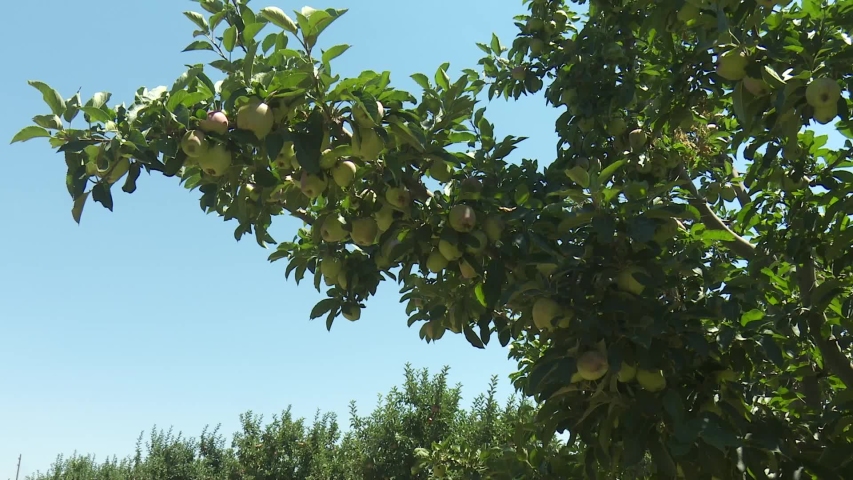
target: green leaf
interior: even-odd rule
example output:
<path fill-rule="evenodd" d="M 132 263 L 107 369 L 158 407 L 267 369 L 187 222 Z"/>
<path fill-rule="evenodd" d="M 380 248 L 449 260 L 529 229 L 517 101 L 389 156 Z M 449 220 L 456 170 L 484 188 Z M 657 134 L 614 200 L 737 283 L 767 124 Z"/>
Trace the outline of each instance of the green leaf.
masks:
<path fill-rule="evenodd" d="M 85 192 L 74 200 L 73 206 L 71 212 L 74 220 L 79 226 L 81 219 L 82 213 L 86 202 L 91 192 Z"/>
<path fill-rule="evenodd" d="M 192 80 L 195 79 L 198 74 L 203 68 L 200 66 L 193 66 L 188 70 L 180 75 L 176 80 L 171 88 L 170 93 L 172 94 L 187 87 Z"/>
<path fill-rule="evenodd" d="M 501 44 L 499 39 L 495 33 L 492 33 L 492 37 L 491 40 L 490 45 L 492 52 L 496 55 L 500 55 L 503 50 L 503 46 Z"/>
<path fill-rule="evenodd" d="M 344 44 L 336 45 L 328 49 L 322 53 L 322 63 L 327 64 L 332 60 L 343 54 L 345 52 L 350 48 L 350 45 Z"/>
<path fill-rule="evenodd" d="M 619 160 L 612 163 L 602 170 L 599 175 L 600 182 L 606 182 L 610 180 L 616 172 L 618 170 L 622 168 L 628 161 L 624 160 Z"/>
<path fill-rule="evenodd" d="M 34 138 L 45 137 L 51 137 L 51 134 L 44 128 L 37 126 L 27 126 L 17 133 L 11 140 L 10 144 L 18 142 L 25 142 L 29 140 Z"/>
<path fill-rule="evenodd" d="M 85 106 L 93 107 L 99 109 L 103 107 L 108 102 L 112 95 L 108 92 L 96 92 L 93 96 L 86 104 Z"/>
<path fill-rule="evenodd" d="M 588 188 L 590 179 L 588 172 L 583 168 L 579 166 L 576 166 L 566 171 L 567 176 L 568 176 L 576 183 L 583 188 Z"/>
<path fill-rule="evenodd" d="M 486 348 L 482 341 L 477 334 L 473 330 L 470 326 L 466 325 L 464 328 L 464 334 L 466 339 L 470 344 L 476 348 L 481 349 Z"/>
<path fill-rule="evenodd" d="M 61 95 L 56 91 L 43 82 L 31 80 L 27 83 L 41 92 L 43 96 L 43 99 L 49 107 L 54 115 L 63 115 L 66 107 L 65 102 Z"/>
<path fill-rule="evenodd" d="M 209 31 L 209 27 L 207 21 L 204 16 L 200 13 L 192 11 L 186 11 L 182 13 L 191 21 L 206 33 Z"/>
<path fill-rule="evenodd" d="M 757 309 L 753 309 L 749 311 L 742 314 L 740 322 L 742 326 L 746 326 L 751 323 L 762 319 L 765 317 L 765 313 L 762 311 Z"/>
<path fill-rule="evenodd" d="M 104 123 L 113 120 L 113 117 L 105 111 L 95 107 L 89 106 L 85 106 L 80 108 L 89 118 L 91 123 L 101 122 Z"/>
<path fill-rule="evenodd" d="M 831 278 L 818 285 L 812 292 L 811 299 L 812 308 L 816 311 L 823 312 L 826 308 L 838 294 L 844 291 L 843 284 L 841 281 Z"/>
<path fill-rule="evenodd" d="M 261 16 L 275 25 L 290 33 L 295 34 L 298 32 L 298 28 L 295 22 L 281 9 L 274 6 L 269 6 L 261 9 L 259 12 Z"/>
<path fill-rule="evenodd" d="M 82 103 L 81 97 L 79 92 L 72 97 L 66 101 L 66 110 L 63 115 L 63 119 L 67 122 L 71 122 L 76 116 Z"/>
<path fill-rule="evenodd" d="M 203 40 L 198 40 L 193 42 L 183 49 L 182 52 L 194 51 L 201 50 L 208 50 L 213 51 L 214 49 L 210 42 Z"/>
<path fill-rule="evenodd" d="M 232 52 L 236 44 L 237 35 L 237 31 L 236 26 L 232 25 L 226 29 L 223 33 L 223 46 L 226 51 Z"/>
<path fill-rule="evenodd" d="M 60 117 L 56 115 L 38 115 L 33 118 L 33 122 L 42 127 L 49 129 L 53 129 L 58 130 L 63 128 L 62 121 Z"/>
<path fill-rule="evenodd" d="M 420 73 L 416 73 L 409 76 L 419 85 L 419 86 L 425 90 L 432 90 L 427 76 Z"/>
<path fill-rule="evenodd" d="M 320 317 L 337 308 L 339 303 L 338 299 L 334 298 L 326 298 L 317 303 L 313 308 L 310 314 L 310 319 L 315 319 Z"/>

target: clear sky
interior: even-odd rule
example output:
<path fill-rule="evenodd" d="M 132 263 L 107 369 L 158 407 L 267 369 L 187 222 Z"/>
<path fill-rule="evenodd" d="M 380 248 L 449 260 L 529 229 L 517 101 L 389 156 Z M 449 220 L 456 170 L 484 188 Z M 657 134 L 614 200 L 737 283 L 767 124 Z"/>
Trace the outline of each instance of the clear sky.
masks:
<path fill-rule="evenodd" d="M 45 469 L 58 453 L 130 454 L 138 434 L 156 424 L 197 436 L 205 425 L 221 423 L 227 435 L 237 429 L 239 413 L 249 410 L 270 415 L 292 404 L 297 415 L 312 417 L 316 409 L 338 412 L 345 425 L 348 401 L 356 400 L 364 413 L 372 409 L 377 396 L 400 382 L 405 362 L 435 370 L 451 364 L 451 382 L 462 382 L 467 400 L 484 390 L 491 375 L 499 375 L 502 398 L 513 392 L 506 377 L 515 367 L 496 340 L 484 351 L 474 349 L 460 336 L 450 335 L 430 346 L 418 339 L 417 328 L 408 328 L 396 285 L 386 282 L 356 324 L 340 319 L 328 333 L 322 321 L 308 321 L 310 309 L 322 297 L 308 283 L 298 287 L 283 277 L 286 262 L 268 264 L 265 252 L 250 238 L 238 243 L 232 238 L 234 224 L 203 214 L 198 205 L 198 192 L 188 192 L 173 179 L 143 175 L 133 196 L 118 192 L 114 214 L 91 202 L 86 208 L 81 227 L 72 221 L 63 160 L 42 138 L 9 146 L 9 139 L 36 114 L 49 113 L 38 92 L 25 83 L 30 79 L 45 81 L 68 98 L 80 87 L 84 101 L 101 89 L 114 93 L 110 105 L 131 101 L 136 88 L 171 84 L 187 64 L 213 60 L 206 52 L 180 53 L 191 40 L 193 26 L 180 12 L 199 7 L 190 1 L 33 0 L 4 4 L 6 23 L 0 34 L 6 68 L 1 80 L 5 113 L 0 119 L 0 205 L 5 205 L 0 251 L 0 479 L 14 478 L 17 455 L 23 454 L 21 476 Z M 309 5 L 351 9 L 320 38 L 322 47 L 348 42 L 353 47 L 332 65 L 343 75 L 352 76 L 364 70 L 391 71 L 393 84 L 419 95 L 409 75 L 420 71 L 430 76 L 446 60 L 453 70 L 475 66 L 482 54 L 473 43 L 487 42 L 494 31 L 508 44 L 516 32 L 511 17 L 525 11 L 520 1 L 466 0 L 419 2 L 338 0 Z M 513 103 L 495 101 L 486 112 L 500 135 L 528 136 L 515 157 L 553 158 L 556 139 L 553 123 L 559 113 L 536 98 Z M 299 223 L 283 218 L 273 231 L 278 240 L 291 239 Z M 303 4 L 277 4 L 289 12 Z M 254 0 L 255 10 L 272 3 Z"/>

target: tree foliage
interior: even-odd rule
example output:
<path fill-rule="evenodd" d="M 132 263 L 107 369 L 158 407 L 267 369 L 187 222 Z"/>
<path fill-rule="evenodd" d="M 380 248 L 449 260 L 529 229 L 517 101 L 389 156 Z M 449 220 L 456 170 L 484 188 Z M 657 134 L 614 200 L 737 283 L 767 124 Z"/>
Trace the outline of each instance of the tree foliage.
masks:
<path fill-rule="evenodd" d="M 313 309 L 311 318 L 356 320 L 381 280 L 398 281 L 409 318 L 428 342 L 452 331 L 482 349 L 494 335 L 520 363 L 514 384 L 541 406 L 533 425 L 542 439 L 566 430 L 579 454 L 565 457 L 591 477 L 623 474 L 651 455 L 655 478 L 851 478 L 851 315 L 850 141 L 831 149 L 814 124 L 853 139 L 850 122 L 853 1 L 786 0 L 595 0 L 581 18 L 563 1 L 525 0 L 528 12 L 515 18 L 519 33 L 507 47 L 495 36 L 479 46 L 485 54 L 478 67 L 452 79 L 445 64 L 431 75 L 415 74 L 420 98 L 392 87 L 389 73 L 366 71 L 354 79 L 335 76 L 331 62 L 348 49 L 344 44 L 317 51 L 318 36 L 346 11 L 304 8 L 292 18 L 275 6 L 252 10 L 246 1 L 198 0 L 207 14 L 186 12 L 197 29 L 187 50 L 209 50 L 217 59 L 192 67 L 169 87 L 138 90 L 131 106 L 108 107 L 109 93 L 66 99 L 43 83 L 32 81 L 52 110 L 16 135 L 15 141 L 44 136 L 65 156 L 76 221 L 89 197 L 112 209 L 114 185 L 133 193 L 141 171 L 160 172 L 201 193 L 201 208 L 236 222 L 235 238 L 251 233 L 262 247 L 276 242 L 267 232 L 274 216 L 290 213 L 306 223 L 293 240 L 279 243 L 269 260 L 287 260 L 287 275 L 309 280 L 328 296 Z M 509 160 L 521 137 L 496 138 L 481 97 L 512 99 L 542 91 L 550 107 L 561 109 L 555 158 Z M 210 112 L 222 109 L 231 126 L 218 132 Z M 67 126 L 82 111 L 86 128 Z M 208 65 L 224 77 L 215 83 L 205 72 Z"/>

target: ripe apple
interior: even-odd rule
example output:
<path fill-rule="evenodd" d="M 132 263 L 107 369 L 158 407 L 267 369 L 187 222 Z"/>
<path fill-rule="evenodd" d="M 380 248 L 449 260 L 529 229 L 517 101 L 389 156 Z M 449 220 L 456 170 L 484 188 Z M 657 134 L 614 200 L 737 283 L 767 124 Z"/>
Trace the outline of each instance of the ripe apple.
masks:
<path fill-rule="evenodd" d="M 189 130 L 183 137 L 180 143 L 181 148 L 188 157 L 197 158 L 203 155 L 208 151 L 209 147 L 208 143 L 205 140 L 205 133 L 199 130 Z"/>
<path fill-rule="evenodd" d="M 489 240 L 493 243 L 499 241 L 505 228 L 503 221 L 499 218 L 491 216 L 485 220 L 484 225 L 484 229 L 487 236 Z"/>
<path fill-rule="evenodd" d="M 299 163 L 296 163 L 296 154 L 293 142 L 287 140 L 282 146 L 273 164 L 275 168 L 283 170 L 289 170 L 297 167 Z"/>
<path fill-rule="evenodd" d="M 608 361 L 605 355 L 598 351 L 587 351 L 580 355 L 577 360 L 577 365 L 578 371 L 584 380 L 593 381 L 600 379 L 605 375 L 609 368 Z"/>
<path fill-rule="evenodd" d="M 769 93 L 770 89 L 769 85 L 761 79 L 757 79 L 752 77 L 747 76 L 742 79 L 744 88 L 748 91 L 753 95 L 757 97 L 763 96 Z"/>
<path fill-rule="evenodd" d="M 815 79 L 809 83 L 805 92 L 807 103 L 816 109 L 825 108 L 831 105 L 837 105 L 837 102 L 841 95 L 841 89 L 838 83 L 832 79 L 823 77 Z"/>
<path fill-rule="evenodd" d="M 469 205 L 460 204 L 452 207 L 449 213 L 448 220 L 451 227 L 458 232 L 466 233 L 472 231 L 476 224 L 476 215 L 474 211 Z"/>
<path fill-rule="evenodd" d="M 130 159 L 125 157 L 121 157 L 111 168 L 107 177 L 107 181 L 110 183 L 115 183 L 119 181 L 122 177 L 128 173 L 130 165 Z"/>
<path fill-rule="evenodd" d="M 350 321 L 356 321 L 360 319 L 361 307 L 357 305 L 348 304 L 343 306 L 342 307 L 342 313 L 343 317 Z"/>
<path fill-rule="evenodd" d="M 356 244 L 360 246 L 369 246 L 374 244 L 379 231 L 378 229 L 377 222 L 371 217 L 355 219 L 352 223 L 351 237 Z"/>
<path fill-rule="evenodd" d="M 324 192 L 328 185 L 328 179 L 313 174 L 309 174 L 303 170 L 300 181 L 300 189 L 308 198 L 313 199 L 317 198 Z"/>
<path fill-rule="evenodd" d="M 457 260 L 462 257 L 462 253 L 456 244 L 449 241 L 445 239 L 440 239 L 438 246 L 439 252 L 449 261 L 453 261 Z"/>
<path fill-rule="evenodd" d="M 387 231 L 393 223 L 394 219 L 394 210 L 387 204 L 383 204 L 379 211 L 374 213 L 374 218 L 376 219 L 377 225 L 380 231 Z"/>
<path fill-rule="evenodd" d="M 361 105 L 357 105 L 353 104 L 352 109 L 353 119 L 358 126 L 366 128 L 377 126 L 377 122 L 369 115 L 365 107 Z M 385 110 L 383 105 L 378 100 L 376 104 L 380 121 L 385 116 Z"/>
<path fill-rule="evenodd" d="M 231 165 L 232 161 L 232 154 L 223 144 L 215 144 L 209 148 L 205 154 L 197 158 L 199 166 L 205 174 L 215 177 L 222 176 L 228 169 Z"/>
<path fill-rule="evenodd" d="M 393 187 L 386 190 L 386 194 L 385 197 L 388 203 L 395 207 L 403 209 L 408 208 L 411 203 L 411 195 L 407 188 L 403 187 Z"/>
<path fill-rule="evenodd" d="M 746 75 L 746 68 L 748 60 L 744 52 L 736 49 L 724 53 L 718 56 L 716 72 L 722 78 L 732 81 L 737 81 L 743 79 Z"/>
<path fill-rule="evenodd" d="M 616 283 L 618 288 L 623 291 L 638 295 L 642 294 L 646 286 L 640 282 L 634 275 L 638 273 L 647 275 L 647 272 L 641 267 L 632 265 L 619 272 L 616 278 Z"/>
<path fill-rule="evenodd" d="M 352 161 L 343 161 L 332 169 L 332 177 L 337 185 L 342 188 L 346 188 L 350 186 L 355 178 L 356 166 Z"/>
<path fill-rule="evenodd" d="M 472 279 L 478 276 L 478 275 L 473 266 L 469 264 L 466 260 L 462 259 L 459 262 L 459 267 L 461 276 L 466 279 Z"/>
<path fill-rule="evenodd" d="M 824 125 L 832 121 L 838 114 L 838 110 L 837 103 L 831 104 L 824 107 L 816 108 L 814 109 L 813 118 L 814 120 L 823 125 Z"/>
<path fill-rule="evenodd" d="M 431 165 L 428 174 L 434 179 L 440 182 L 445 183 L 452 179 L 454 172 L 452 165 L 441 159 L 436 158 Z"/>
<path fill-rule="evenodd" d="M 223 135 L 227 133 L 229 125 L 227 117 L 222 111 L 212 111 L 207 114 L 207 118 L 200 121 L 199 126 L 200 129 L 205 132 L 211 132 Z"/>
<path fill-rule="evenodd" d="M 427 259 L 426 265 L 428 270 L 433 273 L 438 273 L 442 271 L 447 268 L 449 261 L 438 251 L 436 250 L 431 252 Z"/>
<path fill-rule="evenodd" d="M 273 111 L 268 105 L 257 98 L 253 98 L 249 102 L 238 109 L 237 116 L 237 127 L 244 130 L 252 131 L 258 139 L 262 139 L 268 135 L 272 130 L 275 117 Z"/>
<path fill-rule="evenodd" d="M 629 134 L 629 143 L 632 150 L 636 151 L 641 149 L 645 146 L 647 141 L 647 137 L 644 131 L 640 129 L 634 129 Z"/>
<path fill-rule="evenodd" d="M 466 252 L 476 255 L 480 254 L 484 251 L 488 244 L 489 240 L 487 236 L 482 230 L 476 230 L 471 232 L 472 237 L 474 238 L 474 243 L 466 245 Z"/>
<path fill-rule="evenodd" d="M 651 371 L 640 368 L 636 373 L 636 379 L 642 388 L 651 392 L 658 392 L 666 388 L 666 380 L 661 370 Z"/>
<path fill-rule="evenodd" d="M 329 216 L 323 222 L 320 231 L 321 238 L 326 242 L 333 243 L 342 241 L 349 235 L 340 219 L 335 216 Z"/>
<path fill-rule="evenodd" d="M 321 273 L 324 277 L 336 280 L 342 269 L 343 264 L 339 259 L 333 256 L 329 255 L 325 255 L 321 258 L 320 265 L 320 269 Z"/>
<path fill-rule="evenodd" d="M 553 328 L 552 322 L 563 314 L 561 306 L 555 301 L 549 298 L 543 297 L 535 301 L 532 308 L 532 315 L 535 326 L 541 330 L 549 330 Z"/>
<path fill-rule="evenodd" d="M 626 383 L 630 382 L 635 379 L 637 372 L 637 366 L 629 364 L 623 362 L 617 375 L 617 379 L 619 382 Z"/>

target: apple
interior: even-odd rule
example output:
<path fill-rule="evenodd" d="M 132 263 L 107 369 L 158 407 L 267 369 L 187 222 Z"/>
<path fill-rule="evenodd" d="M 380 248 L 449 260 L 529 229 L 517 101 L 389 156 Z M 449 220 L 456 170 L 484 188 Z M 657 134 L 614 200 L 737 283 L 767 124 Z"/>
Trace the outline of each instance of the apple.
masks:
<path fill-rule="evenodd" d="M 568 13 L 561 9 L 556 11 L 555 11 L 552 17 L 557 24 L 558 28 L 562 29 L 567 23 L 568 19 Z"/>
<path fill-rule="evenodd" d="M 743 79 L 746 75 L 746 68 L 748 60 L 744 52 L 736 49 L 724 53 L 718 56 L 716 72 L 719 76 L 727 80 L 736 81 Z"/>
<path fill-rule="evenodd" d="M 331 243 L 339 242 L 345 239 L 349 235 L 339 217 L 333 216 L 329 216 L 322 224 L 320 230 L 320 234 L 323 241 Z"/>
<path fill-rule="evenodd" d="M 200 129 L 205 132 L 211 132 L 223 135 L 227 133 L 229 124 L 227 117 L 222 111 L 212 111 L 207 114 L 207 118 L 200 121 L 199 126 Z"/>
<path fill-rule="evenodd" d="M 838 114 L 838 109 L 837 104 L 830 104 L 829 106 L 814 109 L 813 118 L 814 120 L 823 125 L 824 125 L 832 121 Z"/>
<path fill-rule="evenodd" d="M 434 179 L 440 182 L 445 183 L 452 179 L 454 171 L 453 166 L 447 162 L 441 159 L 435 159 L 431 165 L 428 174 Z"/>
<path fill-rule="evenodd" d="M 617 117 L 610 122 L 607 127 L 607 133 L 612 136 L 618 136 L 622 134 L 627 128 L 627 124 L 625 120 L 621 117 Z"/>
<path fill-rule="evenodd" d="M 383 204 L 379 211 L 374 213 L 374 217 L 377 223 L 379 230 L 384 232 L 388 230 L 392 224 L 394 220 L 394 210 L 387 204 Z"/>
<path fill-rule="evenodd" d="M 480 254 L 484 251 L 488 244 L 489 240 L 487 236 L 482 230 L 476 230 L 471 232 L 472 238 L 473 236 L 475 241 L 471 244 L 466 245 L 466 252 L 476 255 Z"/>
<path fill-rule="evenodd" d="M 352 223 L 351 237 L 356 244 L 360 246 L 369 246 L 374 244 L 379 231 L 378 229 L 377 222 L 371 217 L 355 219 Z"/>
<path fill-rule="evenodd" d="M 593 381 L 600 379 L 607 373 L 609 367 L 607 359 L 605 355 L 598 351 L 587 351 L 580 355 L 577 360 L 577 365 L 578 371 L 584 380 Z"/>
<path fill-rule="evenodd" d="M 517 66 L 512 68 L 511 73 L 511 78 L 517 81 L 523 81 L 526 76 L 526 68 L 523 66 Z"/>
<path fill-rule="evenodd" d="M 299 165 L 296 161 L 296 154 L 293 142 L 289 141 L 283 142 L 283 144 L 273 163 L 273 166 L 278 169 L 285 170 L 293 169 Z"/>
<path fill-rule="evenodd" d="M 370 128 L 378 125 L 370 115 L 369 115 L 365 107 L 361 105 L 354 105 L 352 107 L 353 118 L 356 124 L 361 127 Z M 385 116 L 385 110 L 383 105 L 378 100 L 376 103 L 378 114 L 380 121 Z"/>
<path fill-rule="evenodd" d="M 554 263 L 541 263 L 536 265 L 537 271 L 546 277 L 550 277 L 554 273 L 558 267 L 558 265 Z"/>
<path fill-rule="evenodd" d="M 257 98 L 253 98 L 249 102 L 238 109 L 237 116 L 237 127 L 244 130 L 252 131 L 258 139 L 262 139 L 268 135 L 272 130 L 275 117 L 273 111 L 268 105 Z"/>
<path fill-rule="evenodd" d="M 812 80 L 807 87 L 805 94 L 807 103 L 816 109 L 825 108 L 831 105 L 836 105 L 841 95 L 841 89 L 836 81 L 825 77 Z"/>
<path fill-rule="evenodd" d="M 761 79 L 752 78 L 754 77 L 745 76 L 742 81 L 744 88 L 753 95 L 757 97 L 764 96 L 770 92 L 770 88 L 768 84 Z"/>
<path fill-rule="evenodd" d="M 431 252 L 427 259 L 426 265 L 428 270 L 433 273 L 438 273 L 442 271 L 447 268 L 449 261 L 440 253 L 442 252 L 436 250 Z"/>
<path fill-rule="evenodd" d="M 532 315 L 535 326 L 541 330 L 549 330 L 553 328 L 553 320 L 563 315 L 562 307 L 555 301 L 549 298 L 543 297 L 535 301 L 532 308 Z"/>
<path fill-rule="evenodd" d="M 372 161 L 377 160 L 384 147 L 384 143 L 381 137 L 371 128 L 356 129 L 358 130 L 352 137 L 351 145 L 352 149 L 352 155 L 363 159 L 367 161 Z"/>
<path fill-rule="evenodd" d="M 260 199 L 260 190 L 255 185 L 250 183 L 251 184 L 246 184 L 245 188 L 248 193 L 248 198 L 252 201 L 257 203 Z"/>
<path fill-rule="evenodd" d="M 526 26 L 528 32 L 533 33 L 540 31 L 544 28 L 544 20 L 537 18 L 529 18 Z"/>
<path fill-rule="evenodd" d="M 348 284 L 347 275 L 345 270 L 342 270 L 338 275 L 336 279 L 336 282 L 339 287 L 344 290 L 347 290 Z"/>
<path fill-rule="evenodd" d="M 642 268 L 638 266 L 629 266 L 619 272 L 616 278 L 616 283 L 618 288 L 623 291 L 638 295 L 642 294 L 646 286 L 639 281 L 634 275 L 638 273 L 647 275 L 647 272 Z"/>
<path fill-rule="evenodd" d="M 300 189 L 308 198 L 313 199 L 317 198 L 324 192 L 328 185 L 328 179 L 313 174 L 309 174 L 303 170 L 300 181 Z"/>
<path fill-rule="evenodd" d="M 402 209 L 410 207 L 411 201 L 411 195 L 408 189 L 404 187 L 393 187 L 386 190 L 386 194 L 385 197 L 388 203 L 395 207 Z"/>
<path fill-rule="evenodd" d="M 356 165 L 350 161 L 343 161 L 332 169 L 332 177 L 337 185 L 342 188 L 347 188 L 352 184 L 355 177 L 356 169 Z"/>
<path fill-rule="evenodd" d="M 180 143 L 181 148 L 188 157 L 197 158 L 203 155 L 208 151 L 209 147 L 208 143 L 205 140 L 205 133 L 199 130 L 189 130 L 183 137 Z"/>
<path fill-rule="evenodd" d="M 466 233 L 471 232 L 476 225 L 476 215 L 474 211 L 469 205 L 460 204 L 452 207 L 449 213 L 448 220 L 451 227 L 458 232 Z"/>
<path fill-rule="evenodd" d="M 109 172 L 107 176 L 107 181 L 110 183 L 115 183 L 119 181 L 122 177 L 128 173 L 130 166 L 130 158 L 122 157 L 113 165 Z"/>
<path fill-rule="evenodd" d="M 356 321 L 360 319 L 361 307 L 357 305 L 350 304 L 342 306 L 342 313 L 343 317 L 350 321 Z"/>
<path fill-rule="evenodd" d="M 591 118 L 583 118 L 578 121 L 578 127 L 582 133 L 588 133 L 594 128 L 595 124 L 595 119 Z"/>
<path fill-rule="evenodd" d="M 445 239 L 440 239 L 438 246 L 439 252 L 449 261 L 453 261 L 457 260 L 462 257 L 462 253 L 456 244 L 452 243 Z"/>
<path fill-rule="evenodd" d="M 319 161 L 319 165 L 321 169 L 326 170 L 332 169 L 337 163 L 339 157 L 334 150 L 326 148 L 328 149 L 323 150 Z"/>
<path fill-rule="evenodd" d="M 472 279 L 478 276 L 476 270 L 466 260 L 462 259 L 459 262 L 459 267 L 461 276 L 466 279 Z"/>
<path fill-rule="evenodd" d="M 322 275 L 326 278 L 336 280 L 342 269 L 343 264 L 339 259 L 333 256 L 330 255 L 321 257 L 320 266 L 320 270 Z"/>
<path fill-rule="evenodd" d="M 431 340 L 438 340 L 443 337 L 446 330 L 439 322 L 435 321 L 428 321 L 422 328 L 423 333 L 425 338 Z"/>
<path fill-rule="evenodd" d="M 654 241 L 660 244 L 665 243 L 675 237 L 679 229 L 679 223 L 675 218 L 669 217 L 661 220 L 656 228 L 654 236 Z"/>
<path fill-rule="evenodd" d="M 629 144 L 631 149 L 636 151 L 642 149 L 646 145 L 647 137 L 644 131 L 640 129 L 634 129 L 629 134 Z"/>
<path fill-rule="evenodd" d="M 584 381 L 583 377 L 579 372 L 575 372 L 571 377 L 570 379 L 570 383 L 574 384 L 575 383 L 579 383 Z"/>
<path fill-rule="evenodd" d="M 222 176 L 228 169 L 231 165 L 232 161 L 232 155 L 230 151 L 226 149 L 224 145 L 220 144 L 215 144 L 207 150 L 205 154 L 197 158 L 199 166 L 205 174 L 215 177 Z"/>
<path fill-rule="evenodd" d="M 666 388 L 666 380 L 661 370 L 651 371 L 639 368 L 636 373 L 636 379 L 642 388 L 651 392 L 658 392 Z"/>
<path fill-rule="evenodd" d="M 677 15 L 677 19 L 683 22 L 688 25 L 698 20 L 701 16 L 701 12 L 698 7 L 690 3 L 685 3 L 683 7 L 678 11 Z"/>
<path fill-rule="evenodd" d="M 504 222 L 499 218 L 491 216 L 485 220 L 484 225 L 484 229 L 487 236 L 489 240 L 493 243 L 499 241 L 505 228 Z"/>
<path fill-rule="evenodd" d="M 531 57 L 538 57 L 543 51 L 545 47 L 545 43 L 542 39 L 536 38 L 532 38 L 529 43 Z"/>
<path fill-rule="evenodd" d="M 630 382 L 635 379 L 637 372 L 637 367 L 623 362 L 617 375 L 617 381 L 624 383 Z"/>

